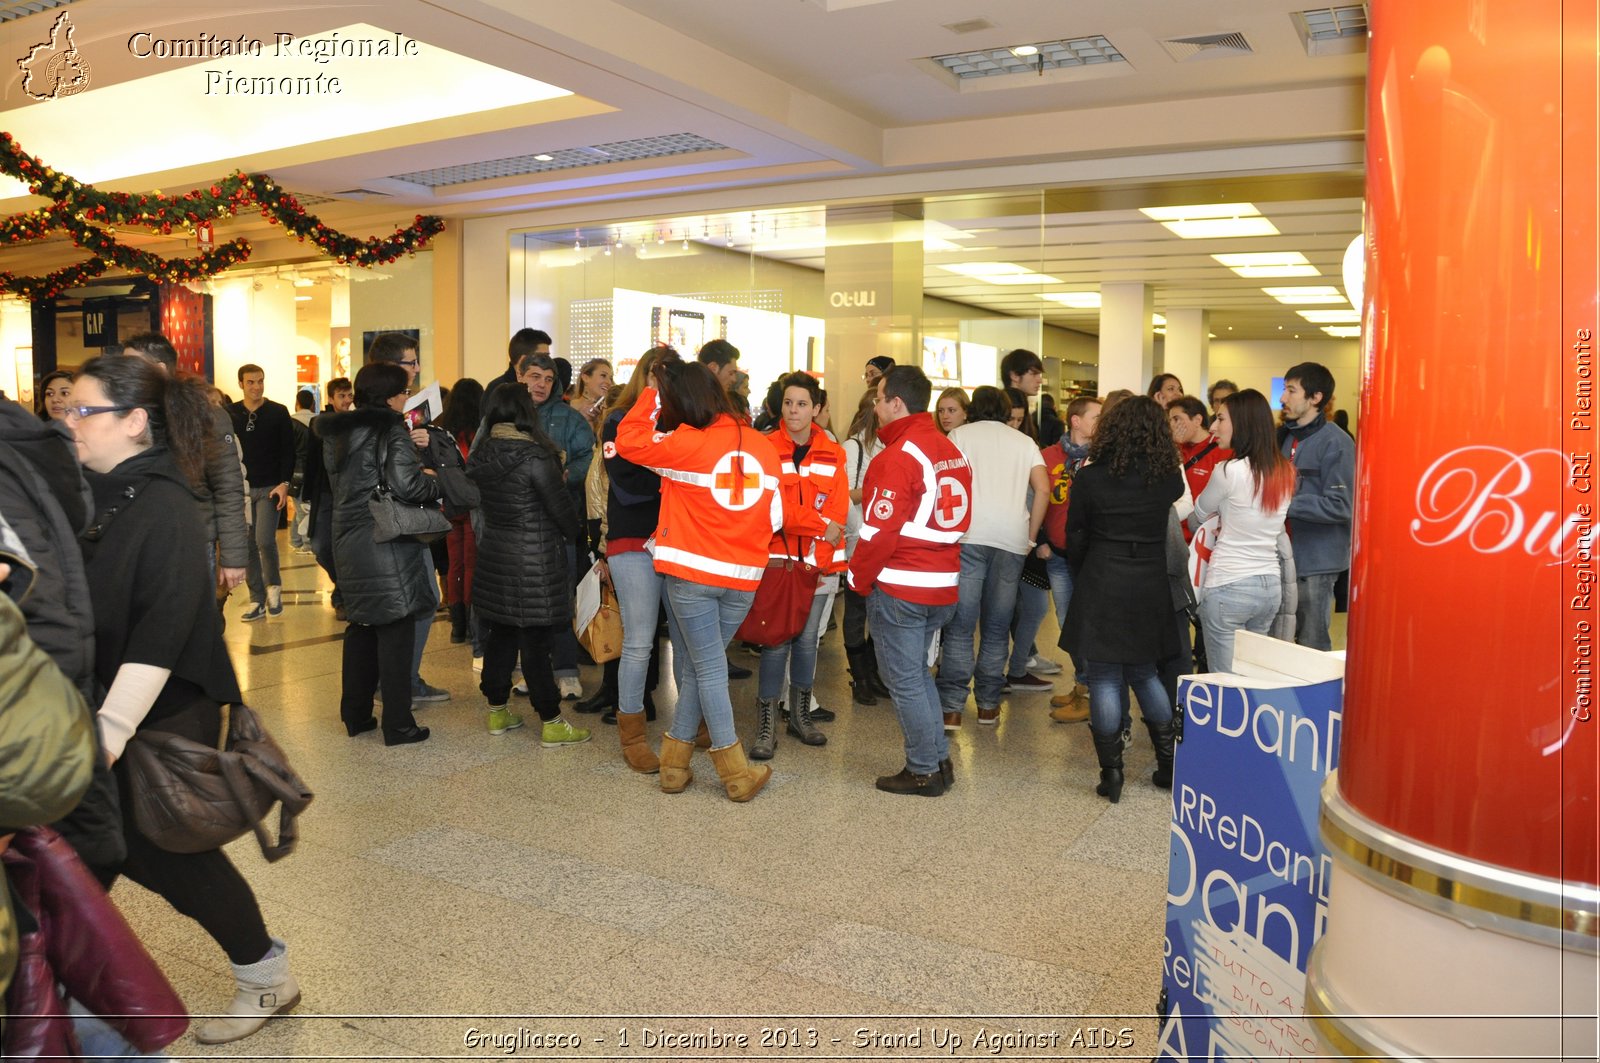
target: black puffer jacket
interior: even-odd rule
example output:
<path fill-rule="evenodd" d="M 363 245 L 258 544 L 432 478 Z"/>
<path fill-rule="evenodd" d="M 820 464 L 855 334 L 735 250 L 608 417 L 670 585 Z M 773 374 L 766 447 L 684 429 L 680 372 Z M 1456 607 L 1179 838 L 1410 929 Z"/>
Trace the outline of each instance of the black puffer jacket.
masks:
<path fill-rule="evenodd" d="M 501 624 L 522 627 L 570 624 L 573 613 L 572 582 L 565 549 L 579 529 L 578 513 L 565 486 L 563 469 L 554 451 L 520 433 L 510 424 L 497 424 L 475 449 L 468 463 L 468 475 L 478 483 L 482 498 L 482 524 L 477 544 L 477 559 L 473 587 L 473 606 L 484 619 Z"/>
<path fill-rule="evenodd" d="M 313 431 L 323 442 L 323 457 L 333 502 L 333 550 L 344 607 L 351 623 L 376 626 L 423 615 L 432 610 L 436 601 L 426 545 L 412 541 L 375 542 L 368 503 L 377 485 L 380 454 L 386 454 L 385 480 L 396 497 L 413 503 L 435 502 L 442 494 L 436 479 L 426 475 L 401 415 L 385 407 L 366 407 L 343 413 L 326 413 L 314 420 Z"/>

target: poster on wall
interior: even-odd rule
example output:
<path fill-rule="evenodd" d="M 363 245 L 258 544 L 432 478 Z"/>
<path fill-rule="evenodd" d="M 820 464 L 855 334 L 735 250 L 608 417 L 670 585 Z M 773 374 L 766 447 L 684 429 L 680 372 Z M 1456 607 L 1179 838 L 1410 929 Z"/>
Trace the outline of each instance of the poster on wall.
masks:
<path fill-rule="evenodd" d="M 958 348 L 956 341 L 952 339 L 924 336 L 922 343 L 922 370 L 937 388 L 956 385 L 960 382 Z"/>
<path fill-rule="evenodd" d="M 1310 951 L 1325 925 L 1330 862 L 1318 833 L 1321 785 L 1336 767 L 1343 694 L 1342 663 L 1337 657 L 1241 631 L 1234 667 L 1253 674 L 1209 674 L 1181 678 L 1178 697 L 1184 708 L 1183 734 L 1174 765 L 1168 900 L 1160 1012 L 1164 1015 L 1157 1060 L 1276 1060 L 1317 1058 L 1321 1051 L 1304 1016 L 1305 973 Z"/>
<path fill-rule="evenodd" d="M 16 401 L 25 407 L 33 408 L 35 391 L 33 349 L 31 345 L 14 347 L 16 379 Z"/>

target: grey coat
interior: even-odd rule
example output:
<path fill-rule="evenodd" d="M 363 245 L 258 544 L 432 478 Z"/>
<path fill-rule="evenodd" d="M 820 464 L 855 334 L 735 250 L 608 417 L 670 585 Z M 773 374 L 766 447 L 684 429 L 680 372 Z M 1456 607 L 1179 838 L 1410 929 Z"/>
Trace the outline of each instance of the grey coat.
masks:
<path fill-rule="evenodd" d="M 213 430 L 206 457 L 204 472 L 204 488 L 208 496 L 202 500 L 200 509 L 206 541 L 220 544 L 220 565 L 225 568 L 247 568 L 250 534 L 246 519 L 244 475 L 231 417 L 220 407 L 213 411 Z"/>
<path fill-rule="evenodd" d="M 437 600 L 427 545 L 410 541 L 376 542 L 369 502 L 378 483 L 379 463 L 382 458 L 385 480 L 396 497 L 414 503 L 436 502 L 442 495 L 436 479 L 426 475 L 401 415 L 385 407 L 365 407 L 342 413 L 326 413 L 314 420 L 314 432 L 323 442 L 323 455 L 333 502 L 333 548 L 344 608 L 351 623 L 376 626 L 425 615 L 435 608 Z"/>

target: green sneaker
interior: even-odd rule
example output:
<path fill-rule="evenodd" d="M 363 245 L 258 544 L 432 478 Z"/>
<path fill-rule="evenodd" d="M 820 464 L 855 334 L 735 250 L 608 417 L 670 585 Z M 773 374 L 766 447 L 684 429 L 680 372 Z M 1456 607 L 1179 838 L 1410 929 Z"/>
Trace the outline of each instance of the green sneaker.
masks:
<path fill-rule="evenodd" d="M 488 733 L 495 736 L 503 735 L 506 731 L 520 728 L 525 724 L 522 716 L 511 712 L 508 707 L 491 707 L 488 716 Z"/>
<path fill-rule="evenodd" d="M 574 727 L 563 719 L 559 718 L 543 724 L 542 728 L 541 745 L 546 748 L 553 748 L 586 742 L 590 739 L 590 731 Z"/>

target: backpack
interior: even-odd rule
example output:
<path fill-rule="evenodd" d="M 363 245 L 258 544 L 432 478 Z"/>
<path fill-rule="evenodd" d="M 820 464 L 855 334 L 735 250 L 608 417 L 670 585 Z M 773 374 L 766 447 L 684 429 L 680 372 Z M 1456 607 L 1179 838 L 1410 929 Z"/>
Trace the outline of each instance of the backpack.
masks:
<path fill-rule="evenodd" d="M 478 486 L 467 476 L 464 458 L 455 439 L 450 433 L 432 426 L 427 426 L 429 443 L 423 464 L 436 472 L 444 498 L 443 511 L 447 517 L 456 518 L 467 516 L 481 506 L 481 496 Z"/>

